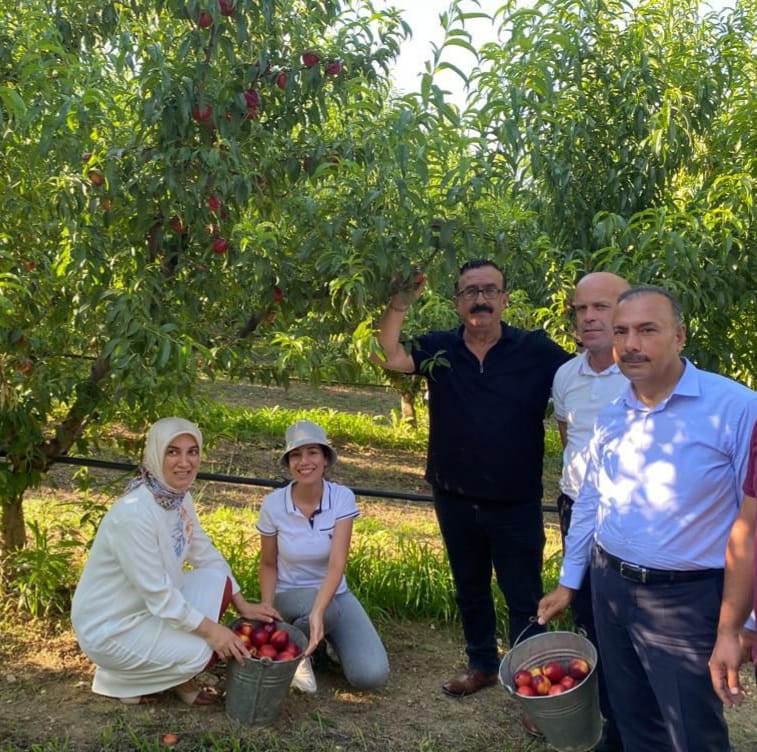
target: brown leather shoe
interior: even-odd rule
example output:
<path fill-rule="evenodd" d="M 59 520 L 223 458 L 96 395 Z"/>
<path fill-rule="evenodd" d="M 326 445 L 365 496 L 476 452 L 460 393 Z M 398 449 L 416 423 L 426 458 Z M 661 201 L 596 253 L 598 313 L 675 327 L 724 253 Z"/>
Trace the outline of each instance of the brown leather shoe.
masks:
<path fill-rule="evenodd" d="M 492 686 L 496 684 L 498 680 L 498 673 L 487 673 L 469 668 L 466 672 L 444 684 L 442 688 L 445 693 L 451 696 L 460 697 L 472 694 L 486 687 Z"/>

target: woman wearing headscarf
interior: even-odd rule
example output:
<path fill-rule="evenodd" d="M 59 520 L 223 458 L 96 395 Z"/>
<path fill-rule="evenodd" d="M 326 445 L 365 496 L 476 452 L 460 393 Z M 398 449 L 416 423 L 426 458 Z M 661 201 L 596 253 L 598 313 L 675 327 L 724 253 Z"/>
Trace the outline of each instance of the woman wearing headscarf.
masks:
<path fill-rule="evenodd" d="M 274 607 L 250 603 L 243 597 L 226 561 L 209 540 L 198 519 L 189 489 L 198 472 L 203 438 L 196 425 L 184 419 L 172 417 L 159 420 L 149 429 L 140 473 L 102 519 L 73 599 L 71 618 L 81 648 L 96 666 L 92 690 L 130 704 L 149 702 L 154 694 L 171 688 L 188 705 L 209 705 L 217 701 L 214 695 L 197 684 L 193 678 L 217 658 L 243 661 L 249 654 L 237 635 L 218 621 L 230 602 L 243 618 L 268 621 L 281 618 Z"/>

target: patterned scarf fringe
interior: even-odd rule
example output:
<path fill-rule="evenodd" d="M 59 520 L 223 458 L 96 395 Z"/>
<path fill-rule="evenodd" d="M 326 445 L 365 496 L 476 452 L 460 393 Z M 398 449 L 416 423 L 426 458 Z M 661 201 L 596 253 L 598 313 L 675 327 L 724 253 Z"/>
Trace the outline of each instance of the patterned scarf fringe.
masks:
<path fill-rule="evenodd" d="M 180 507 L 187 492 L 176 492 L 166 486 L 150 474 L 144 466 L 138 467 L 138 475 L 127 483 L 126 489 L 127 493 L 144 484 L 145 484 L 152 493 L 157 504 L 167 510 L 175 510 Z"/>

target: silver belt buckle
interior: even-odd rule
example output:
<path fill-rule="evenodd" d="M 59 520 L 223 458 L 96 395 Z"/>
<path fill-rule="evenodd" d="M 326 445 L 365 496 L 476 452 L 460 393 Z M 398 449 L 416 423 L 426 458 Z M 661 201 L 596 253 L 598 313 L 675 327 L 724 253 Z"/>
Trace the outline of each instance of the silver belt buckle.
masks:
<path fill-rule="evenodd" d="M 620 564 L 620 575 L 629 580 L 646 584 L 647 580 L 648 571 L 646 568 L 623 561 Z"/>

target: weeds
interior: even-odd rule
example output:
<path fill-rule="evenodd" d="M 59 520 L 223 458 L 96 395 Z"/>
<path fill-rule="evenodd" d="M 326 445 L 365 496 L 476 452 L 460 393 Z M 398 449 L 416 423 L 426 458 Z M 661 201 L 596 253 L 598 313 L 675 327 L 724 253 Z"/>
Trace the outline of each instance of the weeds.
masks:
<path fill-rule="evenodd" d="M 59 535 L 36 521 L 31 521 L 28 526 L 32 536 L 26 547 L 9 555 L 3 567 L 9 578 L 5 586 L 6 606 L 14 602 L 17 609 L 35 617 L 67 614 L 70 607 L 70 599 L 76 582 L 75 578 L 76 570 L 73 564 L 75 550 L 82 546 L 73 531 L 65 529 Z"/>

